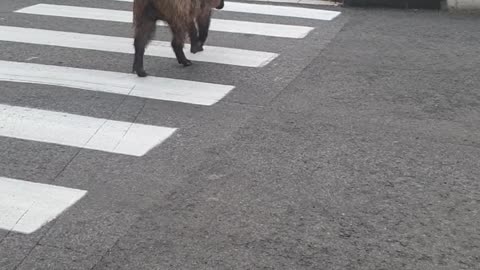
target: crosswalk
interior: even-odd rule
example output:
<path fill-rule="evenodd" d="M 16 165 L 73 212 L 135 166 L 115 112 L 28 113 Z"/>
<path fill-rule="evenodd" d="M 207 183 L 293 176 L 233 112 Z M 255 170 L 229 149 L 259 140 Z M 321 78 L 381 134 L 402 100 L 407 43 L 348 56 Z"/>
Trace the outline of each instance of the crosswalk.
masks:
<path fill-rule="evenodd" d="M 171 135 L 175 130 L 174 128 L 158 127 L 91 117 L 77 115 L 65 113 L 6 105 L 0 105 L 0 122 L 2 122 L 2 127 L 0 130 L 0 136 L 65 145 L 114 153 L 137 156 L 142 156 L 155 146 L 159 144 Z"/>
<path fill-rule="evenodd" d="M 66 17 L 71 18 L 97 20 L 128 23 L 132 22 L 132 12 L 129 11 L 106 9 L 72 6 L 44 4 L 38 4 L 33 6 L 28 7 L 15 11 L 19 13 L 49 16 Z M 304 38 L 314 27 L 277 24 L 230 20 L 218 19 L 212 19 L 210 30 L 215 31 L 234 33 L 268 36 L 288 38 Z M 165 22 L 157 22 L 161 26 L 166 26 Z"/>
<path fill-rule="evenodd" d="M 36 231 L 44 224 L 53 219 L 84 196 L 87 191 L 44 184 L 36 183 L 10 178 L 0 177 L 0 189 L 1 193 L 0 200 L 0 229 L 2 229 L 29 234 Z"/>
<path fill-rule="evenodd" d="M 280 16 L 300 18 L 319 20 L 332 20 L 338 16 L 341 12 L 327 10 L 313 9 L 300 7 L 282 6 L 270 5 L 256 4 L 237 2 L 227 2 L 229 3 L 221 10 L 230 12 L 249 13 L 276 16 Z M 133 0 L 117 0 L 115 1 L 128 2 L 133 2 Z"/>
<path fill-rule="evenodd" d="M 132 49 L 132 42 L 131 38 L 87 34 L 58 31 L 30 28 L 0 26 L 0 30 L 1 40 L 6 41 L 42 45 L 54 46 L 72 48 L 130 54 Z M 279 55 L 273 53 L 221 47 L 205 46 L 205 53 L 197 54 L 188 53 L 187 57 L 195 61 L 199 61 L 229 65 L 233 65 L 249 67 L 261 67 L 266 65 Z M 175 58 L 169 41 L 151 41 L 144 55 L 169 58 Z M 188 52 L 189 46 L 185 46 Z"/>
<path fill-rule="evenodd" d="M 191 104 L 204 105 L 212 105 L 220 100 L 234 88 L 234 86 L 175 79 L 155 77 L 140 78 L 134 77 L 130 74 L 107 71 L 85 69 L 17 62 L 5 61 L 0 61 L 0 81 L 4 81 L 51 85 L 67 87 L 71 89 L 78 89 L 95 91 L 153 99 L 179 102 Z"/>
<path fill-rule="evenodd" d="M 142 123 L 114 120 L 108 118 L 80 115 L 66 111 L 57 111 L 6 104 L 0 104 L 0 137 L 62 146 L 138 158 L 146 155 L 175 133 L 180 127 L 147 125 Z M 123 73 L 99 69 L 88 69 L 61 65 L 32 63 L 24 59 L 0 59 L 0 82 L 57 87 L 63 91 L 86 91 L 170 102 L 207 108 L 219 102 L 235 89 L 235 83 L 219 84 L 214 82 L 189 80 L 154 76 L 139 78 L 127 70 Z M 36 183 L 35 179 L 14 179 L 0 174 L 0 229 L 28 234 L 34 232 L 69 208 L 86 195 L 87 191 L 52 185 Z M 133 53 L 132 39 L 107 33 L 96 34 L 46 29 L 37 24 L 19 27 L 1 24 L 0 29 L 0 44 L 18 44 L 75 50 L 78 56 L 88 51 L 110 53 L 116 55 L 129 55 Z M 133 20 L 131 11 L 95 7 L 93 1 L 86 6 L 42 3 L 19 8 L 13 12 L 23 16 L 39 16 L 53 20 L 64 18 L 76 20 L 78 24 L 103 21 L 125 25 Z M 206 45 L 204 53 L 190 54 L 188 44 L 185 49 L 189 59 L 214 65 L 253 69 L 259 72 L 277 59 L 280 54 L 259 48 L 251 49 Z M 210 31 L 235 35 L 252 35 L 260 37 L 286 39 L 301 43 L 316 27 L 308 25 L 283 24 L 245 20 L 234 20 L 213 18 Z M 227 1 L 221 13 L 251 14 L 328 22 L 339 16 L 340 12 L 329 10 Z M 146 56 L 171 59 L 175 57 L 168 40 L 153 40 L 146 49 Z M 105 0 L 112 4 L 133 1 L 129 0 Z M 166 25 L 159 21 L 160 26 Z"/>

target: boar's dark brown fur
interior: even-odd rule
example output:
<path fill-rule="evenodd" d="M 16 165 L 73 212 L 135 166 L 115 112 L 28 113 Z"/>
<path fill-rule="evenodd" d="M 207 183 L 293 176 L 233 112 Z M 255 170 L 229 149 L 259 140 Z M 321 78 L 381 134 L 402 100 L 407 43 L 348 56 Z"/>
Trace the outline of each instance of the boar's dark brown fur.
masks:
<path fill-rule="evenodd" d="M 207 38 L 212 8 L 222 9 L 224 4 L 222 0 L 134 0 L 133 9 L 135 33 L 134 39 L 135 55 L 133 67 L 133 72 L 136 72 L 138 76 L 143 77 L 147 76 L 143 64 L 145 48 L 154 35 L 156 27 L 156 21 L 159 20 L 165 21 L 169 26 L 173 36 L 171 45 L 176 56 L 177 61 L 185 66 L 192 65 L 191 61 L 187 59 L 183 51 L 185 41 L 187 34 L 190 38 L 191 46 L 191 52 L 195 53 L 203 50 L 203 45 Z"/>

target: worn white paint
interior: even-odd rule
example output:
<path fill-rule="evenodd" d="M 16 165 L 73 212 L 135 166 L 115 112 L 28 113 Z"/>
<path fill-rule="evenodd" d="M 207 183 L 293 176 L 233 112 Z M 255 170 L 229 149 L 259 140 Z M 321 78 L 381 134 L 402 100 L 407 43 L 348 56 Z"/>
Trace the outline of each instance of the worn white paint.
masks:
<path fill-rule="evenodd" d="M 249 0 L 255 2 L 260 2 L 279 3 L 297 4 L 312 5 L 333 6 L 337 6 L 338 4 L 334 2 L 330 1 L 322 0 Z"/>
<path fill-rule="evenodd" d="M 258 14 L 267 15 L 280 16 L 302 18 L 308 19 L 323 20 L 332 20 L 338 16 L 340 12 L 328 10 L 315 9 L 299 7 L 257 4 L 242 3 L 236 2 L 231 2 L 227 1 L 223 10 L 226 11 Z"/>
<path fill-rule="evenodd" d="M 447 4 L 449 9 L 468 10 L 480 10 L 480 0 L 447 0 Z"/>
<path fill-rule="evenodd" d="M 42 45 L 46 45 L 73 48 L 133 54 L 133 40 L 130 38 L 87 34 L 47 30 L 41 29 L 4 26 L 0 26 L 0 40 L 14 42 Z M 184 50 L 187 56 L 190 60 L 249 67 L 261 67 L 266 65 L 279 55 L 275 53 L 210 46 L 205 46 L 205 51 L 195 54 L 189 53 L 189 44 Z M 145 54 L 151 56 L 175 58 L 170 42 L 160 41 L 152 41 L 147 48 Z"/>
<path fill-rule="evenodd" d="M 298 3 L 298 4 L 313 5 L 333 6 L 337 6 L 340 4 L 337 2 L 335 2 L 327 0 L 299 0 Z M 268 0 L 272 2 L 276 1 L 280 1 L 278 0 Z M 260 0 L 262 1 L 264 0 Z"/>
<path fill-rule="evenodd" d="M 299 7 L 257 4 L 233 2 L 227 0 L 224 7 L 222 11 L 257 14 L 279 16 L 292 17 L 309 19 L 322 20 L 332 20 L 342 13 L 336 11 L 316 9 Z M 133 2 L 133 0 L 117 0 L 115 1 L 129 2 Z"/>
<path fill-rule="evenodd" d="M 21 107 L 6 105 L 0 105 L 0 136 L 43 142 L 102 151 L 135 156 L 142 156 L 161 143 L 175 132 L 175 128 L 162 127 L 125 122 L 58 112 Z"/>
<path fill-rule="evenodd" d="M 122 73 L 57 66 L 15 62 L 5 61 L 0 61 L 0 81 L 6 81 L 28 83 L 51 85 L 117 94 L 146 98 L 179 102 L 201 105 L 211 105 L 220 100 L 234 88 L 234 86 L 207 83 L 174 79 L 155 77 L 150 76 L 145 78 L 139 78 L 133 74 Z"/>
<path fill-rule="evenodd" d="M 83 190 L 67 188 L 58 186 L 29 182 L 10 178 L 0 177 L 0 229 L 27 234 L 33 233 L 47 223 L 55 218 L 83 197 L 88 192 Z"/>
<path fill-rule="evenodd" d="M 262 23 L 243 21 L 216 19 L 212 19 L 211 23 L 210 30 L 223 32 L 247 34 L 278 37 L 287 38 L 304 38 L 307 34 L 315 28 L 312 27 L 277 24 Z M 130 23 L 132 20 L 132 12 L 128 11 L 105 9 L 83 7 L 59 5 L 42 4 L 38 4 L 33 6 L 28 7 L 15 11 L 21 13 L 39 15 L 53 16 L 84 19 L 98 20 Z M 159 21 L 159 25 L 165 26 L 165 23 Z"/>

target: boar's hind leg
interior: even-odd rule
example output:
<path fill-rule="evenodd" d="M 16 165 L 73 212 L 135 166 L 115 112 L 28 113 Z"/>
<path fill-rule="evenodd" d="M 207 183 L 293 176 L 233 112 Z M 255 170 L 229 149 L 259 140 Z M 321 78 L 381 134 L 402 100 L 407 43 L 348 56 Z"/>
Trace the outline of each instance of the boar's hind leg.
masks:
<path fill-rule="evenodd" d="M 143 59 L 144 59 L 145 48 L 154 35 L 156 26 L 156 20 L 153 14 L 149 14 L 145 11 L 135 25 L 135 35 L 134 39 L 135 55 L 133 67 L 132 71 L 140 77 L 148 76 L 144 69 Z"/>
<path fill-rule="evenodd" d="M 178 63 L 183 65 L 184 66 L 188 66 L 192 65 L 192 62 L 186 58 L 186 57 L 183 50 L 186 33 L 185 29 L 182 27 L 180 27 L 175 24 L 171 24 L 170 27 L 173 35 L 173 39 L 172 40 L 171 45 L 176 56 Z"/>
<path fill-rule="evenodd" d="M 209 8 L 207 12 L 202 12 L 201 16 L 198 19 L 198 31 L 200 44 L 201 50 L 203 50 L 203 46 L 207 39 L 210 25 L 211 13 L 213 12 Z"/>
<path fill-rule="evenodd" d="M 192 21 L 189 26 L 189 34 L 191 46 L 190 51 L 194 54 L 200 51 L 203 51 L 202 45 L 199 40 L 199 37 L 197 28 L 194 22 Z"/>

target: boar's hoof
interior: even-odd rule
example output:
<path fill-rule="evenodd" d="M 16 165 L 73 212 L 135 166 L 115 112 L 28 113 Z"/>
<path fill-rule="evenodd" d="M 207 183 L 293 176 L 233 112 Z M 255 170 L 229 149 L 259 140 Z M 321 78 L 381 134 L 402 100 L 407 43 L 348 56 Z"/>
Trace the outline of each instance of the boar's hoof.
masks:
<path fill-rule="evenodd" d="M 200 44 L 196 44 L 198 45 L 192 45 L 191 48 L 191 53 L 195 54 L 195 53 L 203 51 L 203 46 Z"/>
<path fill-rule="evenodd" d="M 193 63 L 189 60 L 187 59 L 181 63 L 179 64 L 181 64 L 185 67 L 193 65 L 191 64 Z"/>
<path fill-rule="evenodd" d="M 137 76 L 140 77 L 147 77 L 148 75 L 145 70 L 138 70 L 140 71 L 136 71 Z"/>

